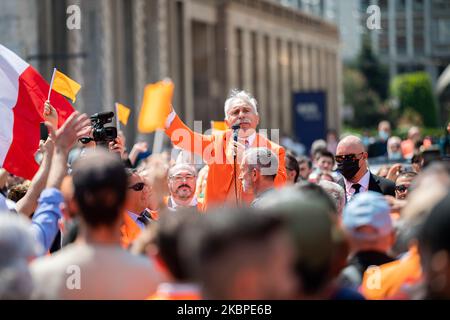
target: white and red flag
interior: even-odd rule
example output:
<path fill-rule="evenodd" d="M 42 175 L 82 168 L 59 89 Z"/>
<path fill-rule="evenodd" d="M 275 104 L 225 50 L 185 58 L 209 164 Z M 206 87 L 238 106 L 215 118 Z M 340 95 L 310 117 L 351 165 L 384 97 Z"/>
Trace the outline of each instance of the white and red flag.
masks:
<path fill-rule="evenodd" d="M 44 103 L 48 98 L 49 85 L 45 80 L 33 67 L 7 48 L 0 44 L 0 166 L 15 175 L 31 179 L 39 168 L 33 156 L 38 149 L 40 136 L 40 124 L 43 120 Z M 58 113 L 58 124 L 60 127 L 74 110 L 70 103 L 60 94 L 52 89 L 51 102 Z"/>

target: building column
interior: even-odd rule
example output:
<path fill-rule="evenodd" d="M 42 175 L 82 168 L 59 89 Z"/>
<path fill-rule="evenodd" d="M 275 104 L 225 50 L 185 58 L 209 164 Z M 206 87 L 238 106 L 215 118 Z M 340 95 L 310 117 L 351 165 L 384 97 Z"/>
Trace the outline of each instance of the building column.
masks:
<path fill-rule="evenodd" d="M 182 21 L 184 32 L 184 59 L 183 63 L 184 73 L 184 93 L 185 101 L 180 102 L 184 105 L 184 110 L 185 120 L 187 124 L 192 125 L 194 121 L 195 107 L 194 107 L 193 70 L 193 63 L 192 34 L 191 5 L 191 1 L 184 1 L 184 9 L 185 13 Z"/>
<path fill-rule="evenodd" d="M 431 14 L 431 0 L 424 0 L 424 55 L 428 57 L 431 53 L 431 40 L 430 35 L 431 37 L 431 20 L 430 22 Z"/>
<path fill-rule="evenodd" d="M 335 128 L 335 120 L 337 116 L 336 107 L 337 109 L 336 96 L 335 98 L 336 92 L 337 87 L 336 82 L 337 81 L 336 76 L 337 72 L 334 59 L 334 54 L 330 51 L 326 56 L 327 65 L 329 70 L 328 78 L 327 101 L 327 128 Z"/>
<path fill-rule="evenodd" d="M 242 50 L 241 54 L 243 59 L 243 65 L 242 63 L 243 70 L 239 71 L 243 73 L 243 89 L 253 94 L 254 94 L 253 81 L 252 64 L 251 57 L 252 59 L 251 53 L 252 49 L 251 46 L 251 35 L 250 30 L 246 29 L 247 28 L 242 28 Z"/>
<path fill-rule="evenodd" d="M 85 85 L 83 78 L 83 58 L 81 54 L 83 50 L 83 39 L 82 34 L 83 30 L 82 28 L 78 30 L 76 29 L 71 30 L 67 30 L 67 42 L 68 54 L 77 56 L 69 62 L 67 66 L 70 77 L 81 84 L 81 87 Z M 84 103 L 84 95 L 83 90 L 81 90 L 77 97 L 76 105 L 76 109 L 81 112 L 88 111 Z M 69 0 L 67 5 L 76 5 L 81 8 L 81 0 Z M 81 16 L 81 20 L 85 17 Z"/>
<path fill-rule="evenodd" d="M 277 128 L 279 123 L 279 108 L 281 107 L 279 94 L 277 89 L 279 84 L 280 79 L 278 79 L 278 60 L 279 58 L 277 54 L 277 42 L 275 36 L 269 34 L 269 49 L 271 58 L 269 64 L 270 62 L 270 76 L 271 74 L 270 83 L 271 83 L 270 90 L 271 91 L 270 98 L 271 96 L 270 107 L 271 111 L 270 114 L 270 128 Z"/>
<path fill-rule="evenodd" d="M 406 38 L 407 54 L 408 58 L 413 59 L 414 51 L 414 46 L 413 19 L 413 15 L 412 0 L 406 0 L 405 8 L 406 14 Z"/>
<path fill-rule="evenodd" d="M 309 48 L 308 44 L 304 43 L 302 43 L 300 53 L 301 51 L 301 69 L 302 81 L 301 88 L 305 91 L 307 91 L 311 89 L 311 72 L 310 63 L 311 65 L 310 59 Z"/>
<path fill-rule="evenodd" d="M 310 74 L 310 90 L 317 90 L 318 88 L 318 63 L 316 46 L 314 45 L 312 46 L 311 46 L 309 51 L 310 61 L 310 68 L 309 66 Z"/>
<path fill-rule="evenodd" d="M 297 92 L 300 88 L 300 62 L 299 49 L 298 44 L 294 41 L 292 44 L 292 53 L 291 55 L 292 59 L 291 63 L 292 77 L 292 90 Z"/>
<path fill-rule="evenodd" d="M 332 78 L 335 79 L 335 87 L 333 96 L 333 100 L 335 105 L 335 118 L 334 116 L 335 128 L 339 134 L 340 130 L 341 132 L 341 127 L 342 123 L 341 119 L 342 117 L 341 112 L 344 99 L 343 99 L 342 76 L 342 59 L 338 48 L 335 48 L 333 56 L 334 56 L 334 60 L 335 66 L 331 69 L 336 70 L 336 76 Z"/>
<path fill-rule="evenodd" d="M 280 103 L 281 113 L 281 128 L 288 135 L 291 131 L 292 123 L 290 103 L 291 99 L 290 97 L 291 93 L 291 85 L 289 82 L 289 71 L 290 65 L 287 41 L 283 38 L 281 41 L 281 54 L 279 58 L 281 59 L 281 79 L 279 79 L 282 88 L 281 93 L 281 99 Z"/>
<path fill-rule="evenodd" d="M 105 111 L 110 109 L 114 102 L 113 88 L 114 84 L 113 71 L 114 71 L 113 56 L 113 48 L 112 25 L 113 21 L 112 16 L 112 2 L 108 0 L 101 0 L 101 24 L 102 28 L 101 47 L 101 67 L 103 76 L 102 79 L 102 90 L 101 97 L 102 109 Z"/>
<path fill-rule="evenodd" d="M 145 30 L 144 26 L 145 16 L 145 12 L 144 8 L 145 4 L 144 0 L 135 0 L 132 2 L 133 14 L 133 43 L 134 73 L 134 77 L 135 81 L 134 85 L 135 89 L 134 102 L 136 112 L 137 111 L 142 101 L 142 98 L 147 76 L 146 73 L 145 38 Z"/>
<path fill-rule="evenodd" d="M 397 73 L 397 64 L 396 35 L 396 24 L 395 15 L 396 17 L 395 7 L 396 1 L 388 1 L 388 29 L 389 35 L 388 33 L 389 49 L 389 66 L 390 78 L 393 78 Z"/>
<path fill-rule="evenodd" d="M 373 51 L 376 53 L 380 52 L 379 51 L 379 30 L 370 30 L 370 37 Z M 379 0 L 372 0 L 370 4 L 375 5 L 379 6 Z M 365 28 L 366 28 L 365 24 L 364 27 Z"/>
<path fill-rule="evenodd" d="M 264 34 L 258 31 L 257 36 L 257 73 L 257 82 L 259 95 L 256 100 L 259 102 L 260 124 L 260 128 L 267 128 L 268 124 L 268 115 L 267 111 L 270 104 L 267 98 L 266 82 L 268 74 L 265 63 L 266 57 L 266 52 L 264 48 Z"/>

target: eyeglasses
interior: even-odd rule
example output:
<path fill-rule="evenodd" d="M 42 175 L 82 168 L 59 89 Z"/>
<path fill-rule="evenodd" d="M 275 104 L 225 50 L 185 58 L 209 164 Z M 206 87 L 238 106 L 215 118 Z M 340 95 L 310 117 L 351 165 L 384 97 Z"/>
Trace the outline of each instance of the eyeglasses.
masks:
<path fill-rule="evenodd" d="M 364 153 L 365 152 L 363 152 L 356 154 L 340 155 L 336 155 L 335 158 L 335 159 L 337 163 L 341 163 L 345 161 L 352 161 L 359 160 L 358 156 Z"/>
<path fill-rule="evenodd" d="M 397 185 L 396 187 L 395 185 L 395 190 L 402 193 L 408 190 L 409 190 L 409 186 L 403 185 Z"/>
<path fill-rule="evenodd" d="M 181 182 L 185 180 L 187 181 L 191 181 L 195 179 L 195 176 L 191 175 L 184 176 L 177 175 L 169 177 L 177 182 Z"/>
<path fill-rule="evenodd" d="M 141 182 L 139 183 L 137 183 L 133 185 L 130 187 L 127 188 L 129 189 L 133 189 L 135 191 L 142 191 L 144 189 L 145 185 L 145 183 Z"/>

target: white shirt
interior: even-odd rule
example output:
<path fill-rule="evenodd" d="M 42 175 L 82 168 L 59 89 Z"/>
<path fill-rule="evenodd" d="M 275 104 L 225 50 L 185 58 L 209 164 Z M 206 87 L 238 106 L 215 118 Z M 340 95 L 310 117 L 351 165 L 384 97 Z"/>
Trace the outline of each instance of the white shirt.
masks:
<path fill-rule="evenodd" d="M 174 201 L 174 200 L 172 196 L 170 196 L 168 200 L 168 209 L 172 211 L 176 211 L 176 208 L 180 206 Z M 189 202 L 188 207 L 196 207 L 198 203 L 197 198 L 198 197 L 194 196 L 190 203 Z"/>
<path fill-rule="evenodd" d="M 368 191 L 369 184 L 370 178 L 370 172 L 368 169 L 365 174 L 361 177 L 359 181 L 355 182 L 351 182 L 344 178 L 346 193 L 347 202 L 348 201 L 352 198 L 355 192 L 355 190 L 352 186 L 355 184 L 360 184 L 361 186 L 359 190 L 360 193 Z"/>
<path fill-rule="evenodd" d="M 143 222 L 139 221 L 138 219 L 140 216 L 130 211 L 127 211 L 128 215 L 134 220 L 141 230 L 144 230 L 146 227 Z"/>
<path fill-rule="evenodd" d="M 117 245 L 106 245 L 83 243 L 73 243 L 51 255 L 34 260 L 30 265 L 30 269 L 34 282 L 33 299 L 86 299 L 105 300 L 128 299 L 144 299 L 156 290 L 158 284 L 166 280 L 165 276 L 158 271 L 153 261 L 146 257 L 134 255 Z M 78 282 L 79 287 L 75 286 Z"/>

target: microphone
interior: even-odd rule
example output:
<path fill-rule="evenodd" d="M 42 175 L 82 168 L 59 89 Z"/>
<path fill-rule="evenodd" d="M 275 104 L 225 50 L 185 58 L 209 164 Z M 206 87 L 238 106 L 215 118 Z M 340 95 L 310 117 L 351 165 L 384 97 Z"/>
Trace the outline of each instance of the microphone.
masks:
<path fill-rule="evenodd" d="M 240 123 L 238 123 L 240 122 L 236 123 L 232 126 L 233 134 L 233 139 L 236 143 L 238 140 L 238 132 L 240 128 Z"/>

